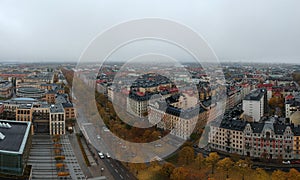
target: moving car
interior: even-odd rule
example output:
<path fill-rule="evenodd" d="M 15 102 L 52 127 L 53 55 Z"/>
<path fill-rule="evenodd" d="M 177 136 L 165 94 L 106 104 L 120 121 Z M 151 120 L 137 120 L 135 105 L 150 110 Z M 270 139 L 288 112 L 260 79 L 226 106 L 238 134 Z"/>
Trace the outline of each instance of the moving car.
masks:
<path fill-rule="evenodd" d="M 100 135 L 97 135 L 97 139 L 100 140 L 101 139 Z"/>
<path fill-rule="evenodd" d="M 101 159 L 104 159 L 105 157 L 103 153 L 101 152 L 98 153 L 98 154 Z"/>

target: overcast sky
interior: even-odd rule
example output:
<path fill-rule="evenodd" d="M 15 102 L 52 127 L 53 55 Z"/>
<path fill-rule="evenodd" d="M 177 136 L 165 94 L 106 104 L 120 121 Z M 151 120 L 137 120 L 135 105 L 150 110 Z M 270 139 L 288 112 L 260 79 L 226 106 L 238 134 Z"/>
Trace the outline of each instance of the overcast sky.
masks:
<path fill-rule="evenodd" d="M 84 1 L 70 0 L 66 1 L 58 0 L 42 0 L 31 1 L 9 0 L 0 0 L 0 62 L 21 60 L 29 62 L 36 61 L 77 61 L 82 52 L 96 35 L 108 28 L 116 24 L 133 19 L 151 17 L 171 19 L 186 25 L 192 28 L 204 37 L 213 49 L 220 60 L 257 61 L 267 60 L 274 62 L 300 62 L 300 0 L 253 0 L 249 1 L 233 0 L 208 0 L 204 1 L 198 0 L 181 1 L 171 0 L 138 0 L 134 1 L 126 0 L 106 0 Z"/>

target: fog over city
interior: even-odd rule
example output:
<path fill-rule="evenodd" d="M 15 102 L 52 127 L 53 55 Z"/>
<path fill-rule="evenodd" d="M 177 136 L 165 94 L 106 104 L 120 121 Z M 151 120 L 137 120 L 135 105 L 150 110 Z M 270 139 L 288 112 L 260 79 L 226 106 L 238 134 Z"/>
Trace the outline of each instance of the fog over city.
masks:
<path fill-rule="evenodd" d="M 157 18 L 168 19 L 185 25 L 193 29 L 203 37 L 215 52 L 221 61 L 254 62 L 273 62 L 298 63 L 300 56 L 300 25 L 299 21 L 300 13 L 299 8 L 300 2 L 296 0 L 281 1 L 277 0 L 267 0 L 263 1 L 257 0 L 248 1 L 230 0 L 203 1 L 193 0 L 188 2 L 171 0 L 161 1 L 157 0 L 149 1 L 123 1 L 119 0 L 101 1 L 79 1 L 75 0 L 60 1 L 56 0 L 48 1 L 28 1 L 4 0 L 0 3 L 0 62 L 39 62 L 54 61 L 59 62 L 78 61 L 80 55 L 93 39 L 103 31 L 117 24 L 135 19 L 148 18 Z M 120 55 L 116 54 L 114 60 L 121 60 L 125 52 L 131 54 L 139 54 L 143 48 L 143 43 L 138 43 L 130 50 L 124 50 Z M 174 47 L 155 42 L 151 45 L 146 43 L 149 48 L 153 50 L 166 49 L 163 51 L 174 51 Z M 173 55 L 183 61 L 188 61 L 189 57 L 179 52 Z"/>

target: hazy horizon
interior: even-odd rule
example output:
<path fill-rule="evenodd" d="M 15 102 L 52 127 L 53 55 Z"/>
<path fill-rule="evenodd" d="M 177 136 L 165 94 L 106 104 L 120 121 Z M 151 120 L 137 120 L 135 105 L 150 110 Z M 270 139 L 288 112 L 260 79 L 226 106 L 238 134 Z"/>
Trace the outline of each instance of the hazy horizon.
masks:
<path fill-rule="evenodd" d="M 194 0 L 187 2 L 174 0 L 160 1 L 120 1 L 116 0 L 106 1 L 60 1 L 56 0 L 48 1 L 38 1 L 34 0 L 23 2 L 12 0 L 5 0 L 0 2 L 0 62 L 14 62 L 18 61 L 27 62 L 77 62 L 81 54 L 93 39 L 103 31 L 117 24 L 135 19 L 150 18 L 158 18 L 167 19 L 181 23 L 192 29 L 202 36 L 214 51 L 221 62 L 257 62 L 298 63 L 300 58 L 300 24 L 299 20 L 300 14 L 299 8 L 300 2 L 296 0 L 283 1 L 277 0 L 268 0 L 264 1 L 256 0 L 245 2 L 234 0 L 224 1 L 220 0 L 212 1 L 198 1 Z M 177 53 L 176 58 L 184 62 L 189 59 Z"/>

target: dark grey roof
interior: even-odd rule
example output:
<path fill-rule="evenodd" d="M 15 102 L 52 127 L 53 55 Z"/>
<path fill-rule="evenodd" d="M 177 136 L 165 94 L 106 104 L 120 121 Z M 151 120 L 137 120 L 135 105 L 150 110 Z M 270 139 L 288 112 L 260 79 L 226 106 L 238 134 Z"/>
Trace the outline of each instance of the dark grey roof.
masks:
<path fill-rule="evenodd" d="M 288 125 L 278 124 L 274 124 L 274 130 L 275 134 L 282 135 L 284 134 L 282 133 L 284 133 L 287 126 Z"/>
<path fill-rule="evenodd" d="M 227 119 L 223 119 L 220 125 L 220 128 L 229 129 L 239 131 L 243 131 L 247 123 L 246 121 L 241 120 Z"/>
<path fill-rule="evenodd" d="M 257 90 L 252 92 L 245 97 L 244 100 L 254 100 L 258 101 L 259 100 L 263 97 L 265 93 L 265 89 L 257 89 Z"/>
<path fill-rule="evenodd" d="M 73 107 L 73 104 L 69 102 L 65 103 L 62 103 L 62 104 L 64 108 L 68 108 Z"/>
<path fill-rule="evenodd" d="M 187 109 L 183 109 L 179 108 L 169 105 L 166 110 L 165 112 L 168 114 L 169 114 L 185 119 L 189 119 L 194 117 L 198 115 L 200 111 L 199 107 L 195 107 Z"/>
<path fill-rule="evenodd" d="M 56 94 L 58 92 L 55 90 L 50 89 L 52 90 L 48 90 L 47 94 Z"/>
<path fill-rule="evenodd" d="M 137 94 L 138 92 L 134 90 L 131 90 L 129 94 L 129 98 L 130 98 L 137 101 L 146 101 L 150 99 L 152 95 L 159 95 L 157 94 L 165 95 L 170 94 L 170 92 L 166 90 L 165 91 L 155 92 L 147 92 L 142 96 L 140 96 Z"/>
<path fill-rule="evenodd" d="M 172 82 L 166 77 L 158 74 L 151 73 L 147 73 L 149 74 L 144 74 L 137 79 L 133 82 L 131 87 L 145 87 L 143 88 L 149 87 L 153 87 L 157 86 L 161 84 L 165 84 L 170 83 Z"/>
<path fill-rule="evenodd" d="M 253 133 L 261 133 L 264 127 L 264 123 L 252 122 L 254 123 L 250 123 Z"/>
<path fill-rule="evenodd" d="M 50 106 L 50 112 L 53 113 L 64 113 L 64 110 L 62 104 L 54 104 Z"/>
<path fill-rule="evenodd" d="M 69 102 L 68 97 L 68 95 L 66 94 L 57 94 L 55 98 L 55 102 L 58 103 L 68 103 Z"/>
<path fill-rule="evenodd" d="M 298 127 L 292 127 L 292 130 L 294 134 L 294 136 L 300 136 L 300 126 L 296 126 Z"/>
<path fill-rule="evenodd" d="M 0 131 L 5 137 L 2 141 L 0 138 L 0 151 L 8 151 L 19 152 L 23 152 L 22 145 L 24 137 L 28 136 L 29 131 L 30 127 L 30 122 L 21 122 L 4 120 L 0 120 L 1 123 L 9 123 L 11 126 L 11 128 L 6 128 L 0 127 Z"/>
<path fill-rule="evenodd" d="M 290 104 L 290 106 L 300 106 L 300 102 L 299 99 L 294 99 L 296 98 L 288 100 L 287 99 L 286 104 Z"/>
<path fill-rule="evenodd" d="M 32 94 L 36 94 L 45 93 L 45 91 L 46 90 L 37 88 L 31 87 L 21 87 L 16 90 L 21 93 Z"/>
<path fill-rule="evenodd" d="M 250 123 L 253 133 L 261 133 L 262 131 L 265 127 L 266 126 L 268 126 L 268 128 L 271 128 L 272 132 L 273 130 L 275 134 L 279 135 L 283 135 L 283 133 L 284 133 L 287 126 L 288 125 L 274 123 L 262 122 L 252 122 L 254 123 Z"/>

